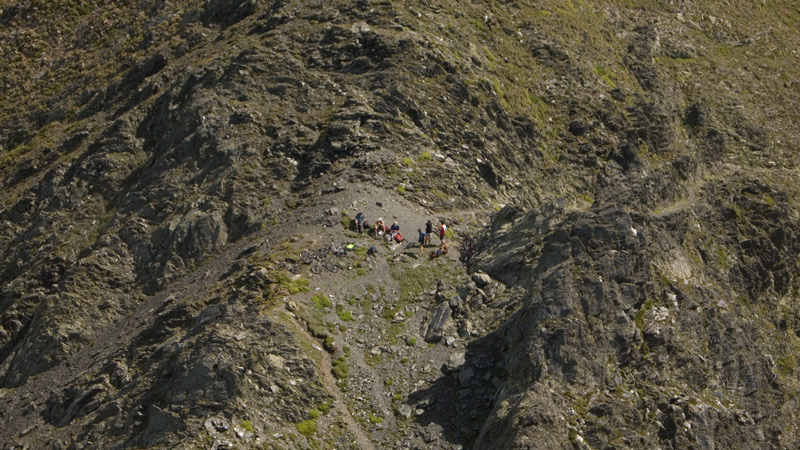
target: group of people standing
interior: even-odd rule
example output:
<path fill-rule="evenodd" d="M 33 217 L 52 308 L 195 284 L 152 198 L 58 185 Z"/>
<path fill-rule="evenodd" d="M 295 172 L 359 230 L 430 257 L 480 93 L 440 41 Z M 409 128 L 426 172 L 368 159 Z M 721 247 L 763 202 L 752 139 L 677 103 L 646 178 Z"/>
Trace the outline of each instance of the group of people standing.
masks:
<path fill-rule="evenodd" d="M 388 236 L 388 239 L 401 243 L 404 239 L 400 231 L 400 226 L 396 220 L 391 226 L 387 226 L 385 221 L 381 217 L 376 220 L 372 227 L 376 237 L 384 236 Z M 418 229 L 419 237 L 418 241 L 420 254 L 424 254 L 424 248 L 430 245 L 431 237 L 434 233 L 434 226 L 432 221 L 428 220 L 423 231 L 421 227 Z M 448 252 L 449 246 L 446 242 L 447 225 L 443 222 L 439 226 L 438 232 L 440 243 L 439 247 L 433 252 L 433 256 L 437 257 Z M 365 228 L 370 228 L 369 222 L 367 223 L 363 212 L 358 212 L 355 217 L 355 222 L 357 233 L 363 233 Z"/>
<path fill-rule="evenodd" d="M 423 255 L 424 247 L 430 245 L 431 236 L 433 233 L 433 224 L 429 219 L 425 226 L 425 232 L 418 228 L 419 238 L 419 253 Z M 440 240 L 440 247 L 433 254 L 437 257 L 447 253 L 449 247 L 445 240 L 447 228 L 445 223 L 443 221 L 440 225 L 438 232 Z"/>

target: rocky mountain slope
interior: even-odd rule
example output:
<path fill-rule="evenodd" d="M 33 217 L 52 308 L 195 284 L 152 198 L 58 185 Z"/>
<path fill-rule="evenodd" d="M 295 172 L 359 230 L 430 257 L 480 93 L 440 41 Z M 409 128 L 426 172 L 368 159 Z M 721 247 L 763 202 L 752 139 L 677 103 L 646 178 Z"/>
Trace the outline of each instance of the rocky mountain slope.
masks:
<path fill-rule="evenodd" d="M 794 448 L 798 447 L 800 235 L 798 26 L 800 7 L 791 2 L 558 1 L 470 2 L 183 0 L 19 2 L 0 0 L 0 357 L 0 440 L 6 448 L 299 448 L 496 449 L 541 448 Z M 400 223 L 406 242 L 399 244 L 354 229 L 351 219 L 357 211 Z M 449 225 L 450 253 L 433 259 L 437 237 L 421 256 L 414 232 L 429 220 Z M 477 253 L 466 261 L 462 253 L 471 241 Z"/>

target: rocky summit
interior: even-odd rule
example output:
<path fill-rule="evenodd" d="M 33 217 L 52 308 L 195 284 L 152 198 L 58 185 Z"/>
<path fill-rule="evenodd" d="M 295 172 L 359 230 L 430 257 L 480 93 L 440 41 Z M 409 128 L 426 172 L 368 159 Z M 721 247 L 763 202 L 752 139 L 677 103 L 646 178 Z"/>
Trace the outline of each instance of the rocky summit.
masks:
<path fill-rule="evenodd" d="M 800 5 L 793 0 L 716 1 L 572 0 L 466 1 L 332 0 L 0 0 L 0 449 L 472 449 L 797 449 L 800 441 Z M 378 228 L 380 218 L 387 228 L 397 222 L 402 240 Z"/>

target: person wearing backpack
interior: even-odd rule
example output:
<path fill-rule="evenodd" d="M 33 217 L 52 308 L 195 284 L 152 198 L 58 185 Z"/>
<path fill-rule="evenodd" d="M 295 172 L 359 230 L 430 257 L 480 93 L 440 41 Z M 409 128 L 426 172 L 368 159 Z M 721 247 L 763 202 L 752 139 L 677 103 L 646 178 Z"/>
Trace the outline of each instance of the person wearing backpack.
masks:
<path fill-rule="evenodd" d="M 358 212 L 355 217 L 355 222 L 357 231 L 359 234 L 363 233 L 364 227 L 365 216 L 363 212 Z"/>
<path fill-rule="evenodd" d="M 424 232 L 420 229 L 418 229 L 419 237 L 419 253 L 421 256 L 424 252 L 424 244 L 426 237 L 426 233 Z"/>

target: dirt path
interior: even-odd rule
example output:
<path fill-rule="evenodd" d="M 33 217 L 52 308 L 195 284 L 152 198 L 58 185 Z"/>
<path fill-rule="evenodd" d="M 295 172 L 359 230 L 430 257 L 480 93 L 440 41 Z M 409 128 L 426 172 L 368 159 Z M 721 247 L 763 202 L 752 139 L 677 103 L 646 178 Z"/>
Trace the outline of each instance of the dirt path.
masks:
<path fill-rule="evenodd" d="M 347 407 L 347 403 L 337 385 L 331 371 L 332 367 L 330 354 L 326 350 L 321 350 L 321 354 L 319 366 L 322 377 L 322 383 L 325 389 L 334 397 L 335 401 L 333 411 L 337 412 L 346 425 L 349 432 L 353 435 L 355 444 L 359 450 L 377 450 L 371 441 L 351 415 Z M 295 319 L 290 319 L 297 330 L 307 339 L 312 342 L 320 342 L 309 334 L 305 325 L 297 322 Z"/>

